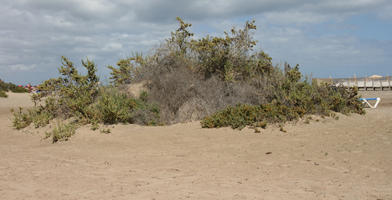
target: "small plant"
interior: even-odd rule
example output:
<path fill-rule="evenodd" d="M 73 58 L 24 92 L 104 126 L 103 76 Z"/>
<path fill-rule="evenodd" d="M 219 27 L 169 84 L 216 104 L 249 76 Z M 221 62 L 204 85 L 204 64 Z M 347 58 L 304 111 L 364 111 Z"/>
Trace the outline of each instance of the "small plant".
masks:
<path fill-rule="evenodd" d="M 58 123 L 56 127 L 50 132 L 46 132 L 46 138 L 48 138 L 52 137 L 52 142 L 55 143 L 59 141 L 67 141 L 71 136 L 75 134 L 76 126 L 75 124 L 71 123 L 66 124 L 60 123 Z"/>
<path fill-rule="evenodd" d="M 104 129 L 106 128 L 104 128 L 99 131 L 102 133 L 107 134 L 111 133 L 111 129 L 109 128 Z"/>
<path fill-rule="evenodd" d="M 99 129 L 99 124 L 98 123 L 94 123 L 92 124 L 90 129 L 94 131 L 98 129 Z"/>
<path fill-rule="evenodd" d="M 8 96 L 5 92 L 6 91 L 0 90 L 0 97 L 5 98 L 9 97 Z"/>
<path fill-rule="evenodd" d="M 22 111 L 24 110 L 20 107 L 19 106 L 18 111 L 11 109 L 11 111 L 13 114 L 13 121 L 12 119 L 13 125 L 17 130 L 24 128 L 30 125 L 33 121 L 32 116 L 31 118 L 30 112 L 27 113 Z"/>
<path fill-rule="evenodd" d="M 267 125 L 267 122 L 263 121 L 259 121 L 261 122 L 255 122 L 254 125 L 256 127 L 261 127 L 262 129 L 266 129 Z"/>
<path fill-rule="evenodd" d="M 45 106 L 38 106 L 31 108 L 27 109 L 28 112 L 27 113 L 29 117 L 34 125 L 35 128 L 43 127 L 49 124 L 51 120 L 55 118 L 56 117 L 52 114 L 53 112 L 48 108 L 51 108 L 50 103 L 51 103 L 49 99 L 47 99 L 46 104 L 48 104 L 44 107 Z"/>
<path fill-rule="evenodd" d="M 278 129 L 282 132 L 286 133 L 287 132 L 282 125 L 279 125 L 280 129 Z"/>

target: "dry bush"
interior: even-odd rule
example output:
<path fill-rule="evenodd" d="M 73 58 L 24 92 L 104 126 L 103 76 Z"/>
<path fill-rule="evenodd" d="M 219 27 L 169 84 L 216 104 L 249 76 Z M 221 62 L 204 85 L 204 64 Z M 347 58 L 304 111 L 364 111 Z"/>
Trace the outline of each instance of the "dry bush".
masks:
<path fill-rule="evenodd" d="M 222 81 L 219 77 L 215 76 L 205 79 L 183 64 L 183 62 L 179 62 L 174 58 L 167 57 L 164 59 L 174 59 L 170 61 L 160 62 L 159 65 L 144 70 L 144 77 L 147 77 L 148 81 L 146 85 L 149 91 L 148 101 L 158 104 L 161 110 L 161 119 L 168 124 L 202 119 L 204 117 L 230 105 L 234 105 L 238 103 L 259 104 L 266 102 L 265 95 L 259 92 L 256 87 L 251 85 L 240 82 L 232 82 Z"/>

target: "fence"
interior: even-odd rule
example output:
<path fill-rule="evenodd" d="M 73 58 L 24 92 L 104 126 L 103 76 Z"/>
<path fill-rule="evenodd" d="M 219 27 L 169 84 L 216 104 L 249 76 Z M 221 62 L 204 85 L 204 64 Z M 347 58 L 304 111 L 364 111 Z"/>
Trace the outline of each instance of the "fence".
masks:
<path fill-rule="evenodd" d="M 384 77 L 382 78 L 373 79 L 367 78 L 361 78 L 341 79 L 331 79 L 333 78 L 327 79 L 317 79 L 315 80 L 319 83 L 326 82 L 332 83 L 334 85 L 339 86 L 352 87 L 356 87 L 360 90 L 366 90 L 364 91 L 371 90 L 378 90 L 382 91 L 387 90 L 392 90 L 392 84 L 391 77 Z"/>

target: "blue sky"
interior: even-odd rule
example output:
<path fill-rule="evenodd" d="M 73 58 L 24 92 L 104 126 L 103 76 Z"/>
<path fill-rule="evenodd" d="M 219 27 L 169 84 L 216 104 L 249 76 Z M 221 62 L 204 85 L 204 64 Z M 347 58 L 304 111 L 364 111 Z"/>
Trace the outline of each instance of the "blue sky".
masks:
<path fill-rule="evenodd" d="M 375 74 L 392 75 L 392 1 L 388 0 L 261 0 L 253 1 L 217 0 L 213 1 L 199 0 L 188 1 L 182 0 L 146 0 L 142 1 L 128 0 L 70 0 L 66 1 L 54 0 L 3 0 L 0 9 L 0 79 L 20 84 L 32 83 L 36 84 L 49 78 L 58 76 L 57 69 L 60 65 L 61 56 L 69 57 L 75 64 L 80 65 L 80 60 L 87 58 L 94 60 L 98 67 L 98 72 L 102 79 L 108 77 L 107 65 L 114 65 L 117 60 L 131 55 L 135 52 L 149 53 L 163 41 L 177 25 L 175 17 L 179 16 L 193 24 L 191 31 L 200 36 L 208 34 L 219 35 L 233 26 L 241 27 L 246 20 L 256 19 L 257 28 L 254 36 L 259 42 L 257 48 L 265 51 L 270 54 L 276 64 L 287 62 L 294 65 L 298 63 L 303 73 L 317 77 L 335 77 L 366 76 Z"/>

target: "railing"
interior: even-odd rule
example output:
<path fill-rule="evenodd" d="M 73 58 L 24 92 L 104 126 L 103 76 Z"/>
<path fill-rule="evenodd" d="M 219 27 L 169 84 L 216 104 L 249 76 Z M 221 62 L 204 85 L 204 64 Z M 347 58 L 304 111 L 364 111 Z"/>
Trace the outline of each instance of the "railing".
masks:
<path fill-rule="evenodd" d="M 390 80 L 345 80 L 341 81 L 333 81 L 336 86 L 341 85 L 345 86 L 346 87 L 358 87 L 359 90 L 382 90 L 380 91 L 388 90 L 392 90 L 392 81 Z"/>

